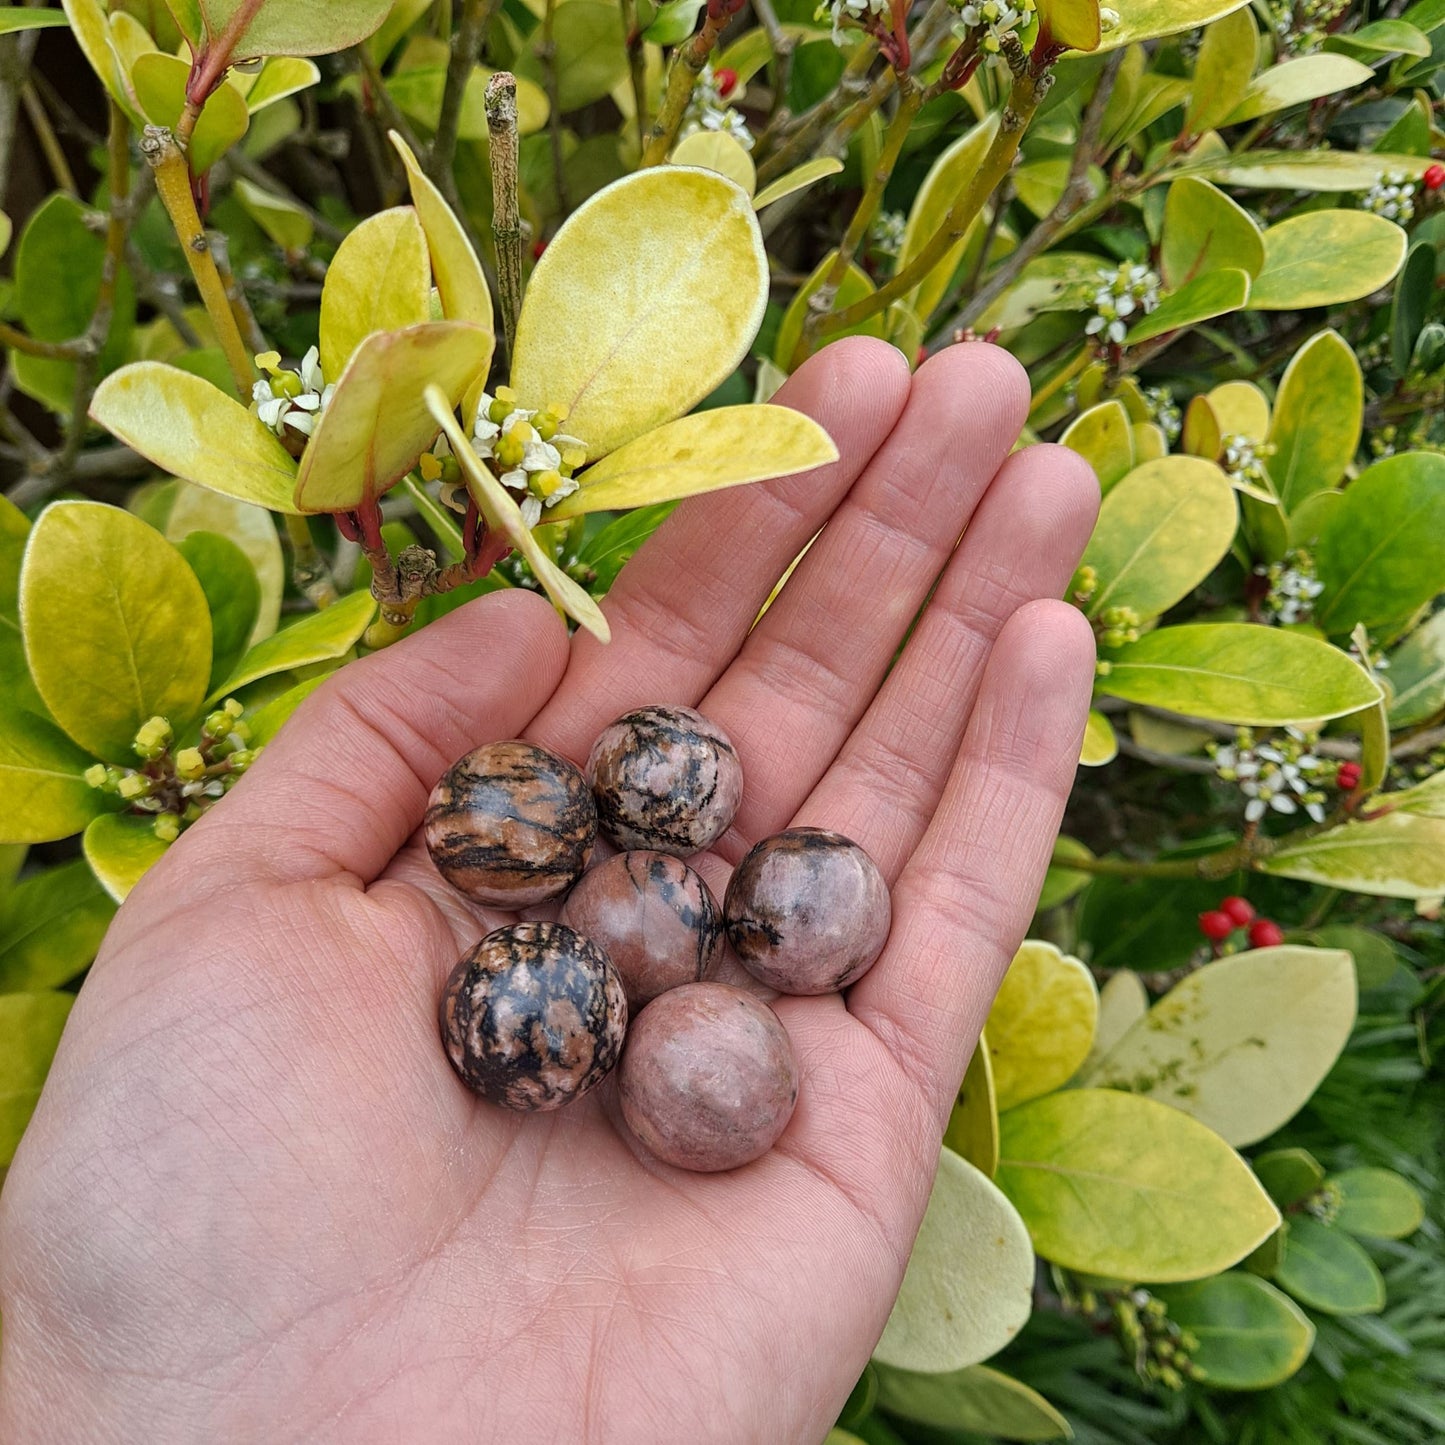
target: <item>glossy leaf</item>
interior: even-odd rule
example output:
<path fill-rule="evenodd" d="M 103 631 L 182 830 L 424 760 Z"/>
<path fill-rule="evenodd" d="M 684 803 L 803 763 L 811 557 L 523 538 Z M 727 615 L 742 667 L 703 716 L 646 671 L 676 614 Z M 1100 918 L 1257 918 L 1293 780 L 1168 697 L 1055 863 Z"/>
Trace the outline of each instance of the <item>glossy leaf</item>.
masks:
<path fill-rule="evenodd" d="M 944 1137 L 943 1144 L 992 1179 L 997 1167 L 999 1130 L 997 1105 L 990 1051 L 985 1030 L 975 1048 L 957 1096 Z"/>
<path fill-rule="evenodd" d="M 1393 279 L 1405 258 L 1407 235 L 1399 226 L 1374 214 L 1357 210 L 1322 210 L 1298 215 L 1269 228 L 1264 234 L 1265 266 L 1255 279 L 1249 304 L 1252 310 L 1292 310 L 1343 303 L 1367 296 Z"/>
<path fill-rule="evenodd" d="M 138 728 L 151 717 L 160 714 L 179 726 L 199 713 L 211 664 L 211 625 L 204 594 L 195 576 L 176 549 L 149 526 L 117 508 L 83 500 L 52 503 L 36 522 L 24 559 L 20 591 L 25 646 L 32 676 L 53 717 L 72 738 L 96 756 L 122 764 L 134 763 L 132 743 Z"/>
<path fill-rule="evenodd" d="M 348 360 L 367 337 L 376 332 L 400 330 L 427 322 L 430 317 L 430 270 L 426 240 L 415 209 L 398 207 L 376 213 L 359 224 L 345 237 L 327 269 L 320 311 L 320 364 L 327 380 L 338 380 Z"/>
<path fill-rule="evenodd" d="M 1143 621 L 1158 616 L 1186 596 L 1209 575 L 1228 551 L 1238 526 L 1238 511 L 1232 487 L 1218 465 L 1198 457 L 1177 456 L 1146 463 L 1121 480 L 1106 496 L 1081 565 L 1095 568 L 1099 585 L 1085 607 L 1091 619 L 1112 608 L 1132 608 Z"/>
<path fill-rule="evenodd" d="M 1118 753 L 1117 735 L 1109 718 L 1097 710 L 1091 709 L 1087 717 L 1081 749 L 1080 764 L 1087 767 L 1100 767 L 1112 762 Z"/>
<path fill-rule="evenodd" d="M 1253 382 L 1225 382 L 1213 388 L 1207 395 L 1211 410 L 1220 425 L 1222 436 L 1240 435 L 1262 441 L 1269 430 L 1270 414 L 1269 403 L 1263 392 Z"/>
<path fill-rule="evenodd" d="M 1026 940 L 1015 954 L 988 1015 L 986 1031 L 998 1110 L 1003 1111 L 1061 1087 L 1072 1077 L 1087 1056 L 1093 1040 L 1098 1010 L 1098 995 L 1091 973 L 1078 959 L 1063 954 L 1051 943 Z"/>
<path fill-rule="evenodd" d="M 208 701 L 214 703 L 262 677 L 342 657 L 359 641 L 375 612 L 376 604 L 368 592 L 354 593 L 284 629 L 249 650 L 223 684 L 213 689 Z"/>
<path fill-rule="evenodd" d="M 1382 19 L 1362 26 L 1355 30 L 1331 35 L 1326 38 L 1325 47 L 1329 50 L 1345 51 L 1364 55 L 1367 60 L 1379 56 L 1402 54 L 1424 57 L 1431 56 L 1430 40 L 1414 26 L 1400 19 Z"/>
<path fill-rule="evenodd" d="M 841 161 L 833 157 L 817 157 L 802 164 L 787 172 L 755 194 L 754 199 L 754 209 L 759 211 L 793 193 L 841 171 L 844 167 Z"/>
<path fill-rule="evenodd" d="M 674 165 L 695 167 L 713 171 L 732 181 L 750 196 L 754 196 L 757 180 L 756 169 L 750 155 L 739 142 L 724 133 L 706 130 L 699 130 L 681 140 L 673 150 L 670 160 Z"/>
<path fill-rule="evenodd" d="M 328 679 L 329 674 L 322 673 L 309 678 L 271 700 L 245 718 L 251 731 L 252 746 L 259 748 L 270 742 L 290 719 L 303 702 Z"/>
<path fill-rule="evenodd" d="M 1397 810 L 1366 822 L 1352 821 L 1311 837 L 1289 841 L 1259 865 L 1265 872 L 1373 896 L 1417 899 L 1445 894 L 1445 820 Z"/>
<path fill-rule="evenodd" d="M 108 805 L 104 796 L 85 782 L 83 774 L 95 759 L 48 720 L 12 705 L 8 697 L 0 707 L 0 843 L 33 843 L 53 841 L 75 834 Z"/>
<path fill-rule="evenodd" d="M 608 185 L 576 210 L 551 242 L 531 277 L 517 330 L 511 381 L 522 405 L 562 404 L 570 408 L 567 425 L 595 459 L 687 411 L 732 373 L 756 334 L 767 300 L 768 272 L 757 221 L 747 194 L 712 171 L 656 166 Z M 570 0 L 570 9 L 588 0 Z"/>
<path fill-rule="evenodd" d="M 1091 465 L 1105 494 L 1134 468 L 1135 457 L 1134 438 L 1130 417 L 1120 401 L 1111 400 L 1092 407 L 1077 417 L 1059 438 L 1061 443 L 1085 458 Z"/>
<path fill-rule="evenodd" d="M 1201 27 L 1238 9 L 1248 0 L 1130 0 L 1127 4 L 1116 6 L 1121 21 L 1103 32 L 1101 50 L 1111 50 L 1127 44 L 1176 34 Z"/>
<path fill-rule="evenodd" d="M 1198 276 L 1164 299 L 1158 307 L 1131 327 L 1126 337 L 1126 344 L 1133 345 L 1239 310 L 1248 304 L 1251 291 L 1250 277 L 1244 270 L 1222 269 Z"/>
<path fill-rule="evenodd" d="M 1430 162 L 1428 157 L 1338 150 L 1257 150 L 1234 155 L 1225 153 L 1190 163 L 1184 169 L 1190 174 L 1203 176 L 1222 185 L 1251 188 L 1329 192 L 1352 192 L 1368 190 L 1377 180 L 1382 171 L 1399 172 L 1417 180 Z"/>
<path fill-rule="evenodd" d="M 1363 992 L 1387 985 L 1396 974 L 1400 962 L 1394 946 L 1389 938 L 1371 929 L 1352 925 L 1329 925 L 1312 930 L 1307 936 L 1308 942 L 1323 948 L 1344 949 L 1351 954 L 1354 962 L 1358 992 Z"/>
<path fill-rule="evenodd" d="M 586 541 L 578 553 L 578 560 L 595 572 L 592 589 L 600 596 L 610 589 L 621 569 L 662 524 L 675 507 L 675 502 L 662 502 L 635 510 L 614 519 Z"/>
<path fill-rule="evenodd" d="M 1403 728 L 1425 722 L 1445 710 L 1445 611 L 1435 614 L 1413 632 L 1391 653 L 1389 674 L 1393 690 L 1388 707 L 1388 715 L 1391 728 Z"/>
<path fill-rule="evenodd" d="M 165 853 L 168 845 L 157 838 L 151 818 L 114 814 L 107 814 L 95 819 L 85 831 L 82 844 L 85 859 L 108 895 L 118 903 L 123 902 L 136 883 Z"/>
<path fill-rule="evenodd" d="M 1302 634 L 1236 623 L 1214 623 L 1162 628 L 1112 653 L 1110 673 L 1098 681 L 1099 692 L 1207 720 L 1264 726 L 1344 716 L 1377 701 L 1380 689 L 1350 657 L 1322 642 Z"/>
<path fill-rule="evenodd" d="M 940 1430 L 977 1432 L 993 1438 L 1014 1441 L 1041 1441 L 1070 1439 L 1073 1433 L 1065 1416 L 1031 1388 L 1001 1372 L 983 1365 L 945 1373 L 921 1373 L 878 1366 L 880 1408 L 895 1417 Z"/>
<path fill-rule="evenodd" d="M 1080 1072 L 1080 1078 L 1088 1079 L 1098 1064 L 1137 1022 L 1145 1017 L 1150 1007 L 1149 994 L 1140 976 L 1133 971 L 1122 970 L 1113 974 L 1099 990 L 1098 1017 L 1093 1044 Z"/>
<path fill-rule="evenodd" d="M 309 246 L 314 236 L 314 225 L 310 213 L 296 203 L 253 184 L 243 177 L 237 177 L 233 183 L 233 194 L 240 205 L 273 242 L 288 252 L 302 252 Z"/>
<path fill-rule="evenodd" d="M 1102 31 L 1100 8 L 1096 0 L 1041 0 L 1038 9 L 1041 33 L 1045 32 L 1054 44 L 1085 52 L 1093 51 L 1099 46 Z"/>
<path fill-rule="evenodd" d="M 1347 1315 L 1380 1312 L 1386 1301 L 1385 1285 L 1379 1271 L 1363 1248 L 1343 1231 L 1304 1214 L 1293 1216 L 1282 1262 L 1276 1276 L 1279 1284 L 1303 1303 L 1328 1315 Z"/>
<path fill-rule="evenodd" d="M 1373 631 L 1405 618 L 1445 589 L 1445 549 L 1421 545 L 1421 538 L 1445 538 L 1445 456 L 1428 451 L 1393 456 L 1373 465 L 1346 490 L 1342 502 L 1328 514 L 1315 550 L 1317 572 L 1326 589 L 1315 605 L 1314 622 L 1333 635 L 1346 635 L 1360 622 Z"/>
<path fill-rule="evenodd" d="M 381 25 L 391 7 L 391 0 L 307 0 L 301 5 L 289 0 L 198 0 L 207 39 L 212 42 L 234 24 L 241 26 L 231 52 L 238 57 L 270 55 L 306 56 L 328 54 L 349 48 L 367 38 Z"/>
<path fill-rule="evenodd" d="M 1227 118 L 1227 124 L 1238 124 L 1325 96 L 1341 93 L 1373 79 L 1373 71 L 1367 66 L 1346 56 L 1320 52 L 1266 68 L 1249 86 L 1241 102 Z"/>
<path fill-rule="evenodd" d="M 1238 204 L 1207 181 L 1193 176 L 1182 176 L 1171 185 L 1166 199 L 1160 260 L 1162 277 L 1169 288 L 1179 288 L 1209 273 L 1222 270 L 1242 270 L 1252 278 L 1262 270 L 1265 259 L 1263 235 L 1251 217 Z M 1248 9 L 1236 13 L 1248 17 Z"/>
<path fill-rule="evenodd" d="M 0 900 L 0 995 L 21 992 L 36 992 L 65 985 L 82 973 L 94 959 L 116 910 L 82 860 L 77 859 L 47 868 L 13 885 Z"/>
<path fill-rule="evenodd" d="M 1363 418 L 1363 377 L 1352 348 L 1338 333 L 1327 329 L 1311 339 L 1294 355 L 1279 385 L 1268 440 L 1276 448 L 1267 465 L 1285 512 L 1293 512 L 1305 498 L 1335 486 L 1352 463 L 1358 447 Z"/>
<path fill-rule="evenodd" d="M 296 464 L 277 438 L 254 414 L 205 380 L 158 361 L 141 361 L 125 367 L 106 378 L 97 389 L 89 409 L 92 418 L 164 471 L 227 495 L 277 512 L 295 512 Z"/>
<path fill-rule="evenodd" d="M 7 1039 L 7 1047 L 0 1051 L 0 1167 L 9 1166 L 36 1104 L 74 999 L 72 994 L 53 992 L 0 994 L 0 1037 Z"/>
<path fill-rule="evenodd" d="M 1420 241 L 1411 246 L 1397 280 L 1389 327 L 1392 362 L 1397 373 L 1403 377 L 1408 373 L 1418 338 L 1427 320 L 1434 297 L 1437 265 L 1436 247 L 1428 241 Z"/>
<path fill-rule="evenodd" d="M 0 35 L 19 31 L 66 26 L 68 22 L 66 16 L 54 10 L 7 8 L 0 11 Z"/>
<path fill-rule="evenodd" d="M 1335 1227 L 1354 1235 L 1372 1238 L 1400 1239 L 1414 1233 L 1424 1221 L 1424 1203 L 1418 1191 L 1405 1179 L 1391 1170 L 1371 1167 L 1357 1167 L 1337 1173 L 1329 1181 L 1338 1192 L 1339 1200 L 1332 1222 Z"/>
<path fill-rule="evenodd" d="M 1278 1227 L 1280 1215 L 1243 1161 L 1214 1133 L 1190 1117 L 1154 1101 L 1119 1092 L 1091 1088 L 1060 1091 L 1002 1114 L 998 1182 L 1023 1215 L 1038 1254 L 1067 1268 L 1137 1282 L 1169 1282 L 1210 1276 L 1244 1257 Z"/>
<path fill-rule="evenodd" d="M 830 251 L 794 295 L 779 324 L 773 352 L 776 362 L 785 378 L 808 315 L 808 301 L 819 289 L 830 269 L 836 253 Z M 841 309 L 873 294 L 876 289 L 867 274 L 855 263 L 850 263 L 835 297 L 835 309 Z M 848 335 L 869 335 L 881 338 L 885 335 L 885 321 L 881 315 L 876 315 L 842 333 Z"/>
<path fill-rule="evenodd" d="M 1231 1271 L 1213 1278 L 1157 1290 L 1173 1322 L 1196 1338 L 1198 1344 L 1191 1361 L 1202 1372 L 1207 1389 L 1256 1390 L 1270 1389 L 1291 1377 L 1309 1356 L 1315 1337 L 1314 1325 L 1292 1300 L 1257 1275 Z"/>
<path fill-rule="evenodd" d="M 1250 7 L 1244 5 L 1209 26 L 1205 31 L 1195 63 L 1193 84 L 1185 120 L 1185 133 L 1195 135 L 1217 128 L 1243 99 L 1258 59 L 1258 33 Z"/>
<path fill-rule="evenodd" d="M 1324 1182 L 1325 1172 L 1314 1157 L 1302 1148 L 1293 1147 L 1269 1152 L 1254 1159 L 1255 1172 L 1261 1183 L 1281 1209 L 1288 1209 L 1314 1194 Z"/>
<path fill-rule="evenodd" d="M 547 511 L 548 520 L 561 520 L 584 513 L 641 506 L 803 471 L 836 461 L 838 453 L 827 433 L 809 417 L 785 407 L 748 405 L 705 410 L 663 425 L 616 450 L 582 473 L 578 490 Z"/>
<path fill-rule="evenodd" d="M 406 68 L 389 77 L 386 82 L 387 90 L 403 112 L 434 131 L 439 121 L 446 86 L 447 66 L 438 64 Z M 485 102 L 486 87 L 493 71 L 480 65 L 474 67 L 465 85 L 458 120 L 458 137 L 464 141 L 485 141 L 488 136 Z M 541 85 L 523 76 L 515 76 L 518 132 L 523 136 L 536 133 L 546 126 L 550 110 L 546 92 Z"/>
<path fill-rule="evenodd" d="M 568 0 L 567 4 L 557 6 L 553 23 L 554 66 L 556 75 L 558 109 L 564 114 L 601 100 L 628 77 L 628 63 L 620 9 L 597 0 Z M 541 83 L 546 75 L 539 55 L 544 36 L 540 27 L 535 33 L 529 52 L 519 58 L 515 68 L 519 75 Z"/>
<path fill-rule="evenodd" d="M 97 0 L 60 0 L 72 32 L 87 62 L 110 95 L 133 120 L 140 119 L 131 98 L 111 36 L 106 13 Z"/>
<path fill-rule="evenodd" d="M 876 1361 L 896 1368 L 932 1372 L 955 1370 L 984 1360 L 1009 1343 L 1026 1322 L 1032 1309 L 1034 1259 L 1026 1228 L 1014 1208 L 985 1174 L 944 1148 L 928 1206 L 895 1305 L 873 1354 Z"/>
<path fill-rule="evenodd" d="M 439 385 L 454 407 L 489 363 L 494 342 L 490 330 L 467 321 L 439 321 L 371 335 L 353 353 L 303 455 L 295 487 L 295 505 L 304 512 L 346 512 L 379 498 L 415 466 L 421 454 L 434 440 L 438 429 L 424 401 L 424 388 Z"/>
<path fill-rule="evenodd" d="M 250 643 L 260 605 L 260 585 L 248 559 L 238 546 L 227 538 L 208 531 L 195 531 L 179 542 L 178 549 L 201 583 L 212 622 L 212 661 L 209 684 L 213 686 L 228 677 Z"/>
<path fill-rule="evenodd" d="M 249 123 L 249 109 L 239 90 L 228 81 L 223 81 L 206 100 L 188 146 L 188 157 L 194 173 L 202 174 L 246 134 Z M 138 102 L 147 119 L 157 125 L 175 127 L 185 106 L 190 64 L 175 56 L 155 51 L 139 57 L 130 70 L 130 79 Z"/>
<path fill-rule="evenodd" d="M 1355 1019 L 1356 981 L 1352 960 L 1347 952 L 1283 946 L 1233 955 L 1205 965 L 1178 984 L 1118 1041 L 1084 1080 L 1088 1085 L 1140 1093 L 1190 1114 L 1237 1147 L 1257 1142 L 1288 1122 L 1312 1096 L 1346 1044 Z"/>
<path fill-rule="evenodd" d="M 321 77 L 320 69 L 311 60 L 289 55 L 277 55 L 267 60 L 260 72 L 253 77 L 245 77 L 250 83 L 237 86 L 245 97 L 249 112 L 253 114 L 287 97 L 317 84 Z M 233 83 L 240 82 L 241 74 L 233 71 L 231 78 Z"/>

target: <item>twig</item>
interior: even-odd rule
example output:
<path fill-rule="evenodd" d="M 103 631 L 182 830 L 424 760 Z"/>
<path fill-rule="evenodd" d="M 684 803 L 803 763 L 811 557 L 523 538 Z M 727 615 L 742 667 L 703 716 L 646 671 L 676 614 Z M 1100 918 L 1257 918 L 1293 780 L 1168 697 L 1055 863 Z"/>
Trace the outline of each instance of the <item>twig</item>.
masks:
<path fill-rule="evenodd" d="M 492 76 L 486 84 L 485 104 L 490 143 L 489 150 L 493 196 L 493 234 L 497 256 L 499 303 L 505 338 L 509 353 L 513 344 L 522 295 L 522 231 L 518 195 L 518 128 L 515 76 L 503 70 Z"/>
<path fill-rule="evenodd" d="M 730 17 L 741 6 L 741 0 L 708 0 L 703 27 L 674 50 L 661 109 L 653 125 L 641 162 L 644 168 L 662 164 L 675 142 L 697 81 Z M 555 0 L 549 0 L 549 10 Z"/>
<path fill-rule="evenodd" d="M 35 132 L 57 186 L 72 197 L 79 194 L 74 176 L 48 116 L 33 85 L 28 83 L 22 89 L 21 100 L 32 128 Z"/>
<path fill-rule="evenodd" d="M 128 239 L 126 257 L 128 267 L 134 279 L 138 295 L 164 315 L 185 345 L 192 348 L 200 348 L 202 343 L 186 315 L 180 299 L 179 285 L 173 276 L 156 272 L 149 265 L 132 239 Z"/>
<path fill-rule="evenodd" d="M 459 24 L 453 30 L 441 106 L 436 131 L 426 159 L 426 172 L 440 186 L 444 175 L 450 176 L 457 144 L 461 112 L 467 86 L 477 62 L 485 32 L 495 7 L 490 0 L 465 0 Z"/>
<path fill-rule="evenodd" d="M 621 0 L 621 9 L 635 113 L 635 124 L 640 156 L 646 145 L 650 117 L 649 113 L 646 80 L 646 53 L 637 11 L 637 0 Z"/>
<path fill-rule="evenodd" d="M 298 590 L 319 610 L 323 610 L 338 599 L 339 594 L 328 565 L 315 545 L 306 516 L 285 513 L 284 524 L 292 552 L 292 579 Z"/>
<path fill-rule="evenodd" d="M 847 63 L 834 91 L 800 118 L 778 148 L 758 165 L 758 183 L 765 185 L 789 169 L 796 158 L 812 150 L 814 143 L 841 113 L 861 97 L 872 99 L 867 74 L 877 53 L 877 42 L 868 39 L 859 45 Z M 867 114 L 872 113 L 892 89 L 895 74 L 890 68 L 882 78 L 888 82 Z"/>
<path fill-rule="evenodd" d="M 554 27 L 557 0 L 546 0 L 538 54 L 542 67 L 549 104 L 548 129 L 555 192 L 560 215 L 564 219 L 571 212 L 564 170 L 563 131 L 560 105 L 560 85 L 556 62 Z"/>
<path fill-rule="evenodd" d="M 213 257 L 220 276 L 231 312 L 252 354 L 260 354 L 268 349 L 266 340 L 230 264 L 228 247 L 225 237 L 218 233 L 212 233 L 210 238 Z"/>
<path fill-rule="evenodd" d="M 12 161 L 16 151 L 16 121 L 21 95 L 39 37 L 39 31 L 23 31 L 0 37 L 0 198 L 7 192 Z M 28 8 L 38 7 L 44 0 L 23 0 Z"/>
<path fill-rule="evenodd" d="M 786 96 L 789 84 L 795 41 L 782 29 L 772 0 L 751 0 L 753 11 L 767 36 L 776 63 L 774 77 L 774 114 L 786 103 Z"/>

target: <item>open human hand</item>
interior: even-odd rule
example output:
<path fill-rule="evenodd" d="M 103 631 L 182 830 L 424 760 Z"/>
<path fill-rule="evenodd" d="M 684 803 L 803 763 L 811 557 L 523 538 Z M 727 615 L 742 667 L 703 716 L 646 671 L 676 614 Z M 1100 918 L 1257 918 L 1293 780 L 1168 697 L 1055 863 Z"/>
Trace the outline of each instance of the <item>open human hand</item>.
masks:
<path fill-rule="evenodd" d="M 820 353 L 779 394 L 830 430 L 841 459 L 822 471 L 687 502 L 624 571 L 606 603 L 613 643 L 568 635 L 545 601 L 527 592 L 494 593 L 344 671 L 308 701 L 227 801 L 184 835 L 123 906 L 78 999 L 37 1111 L 0 1196 L 0 1438 L 8 1442 L 595 1442 L 599 1445 L 813 1445 L 823 1437 L 882 1331 L 927 1200 L 947 1113 L 998 982 L 1027 926 L 1077 760 L 1094 656 L 1088 623 L 1060 601 L 1093 523 L 1098 490 L 1084 462 L 1055 446 L 1008 454 L 1028 410 L 1025 374 L 1003 351 L 982 344 L 950 348 L 911 376 L 893 348 L 855 339 Z M 439 879 L 415 833 L 431 786 L 456 757 L 483 741 L 523 735 L 581 763 L 600 728 L 629 707 L 656 702 L 693 704 L 727 729 L 745 766 L 745 799 L 732 829 L 698 866 L 716 890 L 751 843 L 794 822 L 836 829 L 866 846 L 893 887 L 893 934 L 879 963 L 846 994 L 776 1000 L 800 1060 L 800 1103 L 771 1152 L 732 1174 L 688 1174 L 651 1161 L 620 1128 L 611 1080 L 559 1113 L 513 1115 L 477 1100 L 456 1079 L 437 1040 L 436 998 L 457 957 L 503 918 L 471 906 Z M 772 609 L 752 626 L 777 577 L 822 528 Z M 896 666 L 894 656 L 936 581 L 938 587 Z"/>

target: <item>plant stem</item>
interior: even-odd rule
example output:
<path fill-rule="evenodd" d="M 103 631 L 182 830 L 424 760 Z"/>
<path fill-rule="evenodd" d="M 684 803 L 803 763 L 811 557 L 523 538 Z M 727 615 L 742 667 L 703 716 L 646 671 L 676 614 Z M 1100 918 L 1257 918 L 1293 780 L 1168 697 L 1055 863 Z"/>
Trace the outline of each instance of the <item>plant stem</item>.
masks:
<path fill-rule="evenodd" d="M 549 102 L 548 130 L 555 192 L 560 214 L 563 219 L 569 214 L 570 206 L 565 177 L 559 76 L 557 71 L 554 29 L 557 0 L 546 0 L 542 31 L 542 40 L 538 52 L 543 68 L 545 84 Z"/>
<path fill-rule="evenodd" d="M 751 0 L 753 11 L 768 38 L 775 61 L 773 111 L 775 115 L 785 106 L 795 42 L 782 28 L 772 0 Z"/>
<path fill-rule="evenodd" d="M 60 189 L 73 196 L 78 195 L 78 188 L 66 157 L 34 86 L 26 83 L 21 92 L 21 100 L 32 128 L 35 132 L 57 185 Z"/>
<path fill-rule="evenodd" d="M 674 50 L 661 109 L 653 125 L 641 162 L 643 169 L 663 163 L 675 142 L 698 78 L 728 20 L 708 14 L 701 29 Z"/>
<path fill-rule="evenodd" d="M 1236 846 L 1189 860 L 1147 861 L 1107 858 L 1079 858 L 1056 847 L 1050 866 L 1058 869 L 1100 876 L 1131 878 L 1198 879 L 1223 877 L 1242 865 Z M 1226 858 L 1232 861 L 1221 870 L 1220 865 Z"/>
<path fill-rule="evenodd" d="M 304 515 L 284 514 L 284 523 L 292 554 L 292 578 L 299 592 L 320 611 L 338 600 L 339 593 L 328 566 L 312 537 L 307 519 Z"/>
<path fill-rule="evenodd" d="M 202 300 L 211 319 L 237 389 L 242 398 L 249 395 L 255 376 L 252 360 L 238 326 L 196 208 L 187 161 L 172 132 L 166 127 L 146 126 L 140 148 L 154 174 L 157 191 L 175 229 Z"/>
<path fill-rule="evenodd" d="M 522 296 L 522 231 L 518 195 L 518 126 L 515 76 L 504 71 L 491 76 L 486 86 L 485 104 L 490 143 L 489 150 L 493 196 L 493 234 L 497 256 L 499 304 L 506 343 L 509 353 L 513 345 Z"/>
<path fill-rule="evenodd" d="M 636 0 L 620 0 L 631 87 L 635 112 L 635 124 L 640 156 L 646 145 L 649 122 L 646 76 L 646 58 L 645 47 L 638 21 Z"/>
<path fill-rule="evenodd" d="M 1035 392 L 1031 398 L 1030 415 L 1035 411 L 1087 368 L 1094 358 L 1094 347 L 1086 342 L 1074 358 Z"/>
<path fill-rule="evenodd" d="M 834 91 L 799 120 L 797 127 L 758 167 L 759 186 L 769 183 L 790 168 L 795 160 L 811 150 L 814 142 L 840 114 L 861 97 L 874 102 L 853 127 L 854 132 L 890 92 L 896 76 L 890 68 L 880 78 L 880 83 L 885 82 L 875 101 L 865 80 L 877 52 L 877 42 L 870 40 L 860 44 L 846 65 Z"/>
<path fill-rule="evenodd" d="M 266 341 L 243 290 L 240 285 L 229 262 L 228 246 L 224 236 L 213 232 L 210 238 L 213 257 L 225 291 L 230 308 L 249 350 L 255 355 L 267 350 Z"/>
<path fill-rule="evenodd" d="M 426 160 L 426 172 L 439 187 L 443 175 L 450 176 L 458 140 L 460 119 L 466 88 L 478 59 L 483 40 L 494 9 L 491 0 L 465 0 L 459 24 L 453 30 L 445 82 L 437 128 Z"/>

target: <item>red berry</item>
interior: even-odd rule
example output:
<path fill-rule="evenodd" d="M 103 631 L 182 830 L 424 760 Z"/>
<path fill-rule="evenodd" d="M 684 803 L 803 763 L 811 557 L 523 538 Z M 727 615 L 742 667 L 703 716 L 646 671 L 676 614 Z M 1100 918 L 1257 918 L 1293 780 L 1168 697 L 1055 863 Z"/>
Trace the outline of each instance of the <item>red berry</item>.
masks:
<path fill-rule="evenodd" d="M 1434 163 L 1424 171 L 1422 178 L 1424 186 L 1429 190 L 1433 191 L 1445 186 L 1445 165 Z"/>
<path fill-rule="evenodd" d="M 1235 925 L 1229 915 L 1222 911 L 1212 910 L 1199 914 L 1199 926 L 1203 934 L 1213 942 L 1222 942 L 1234 931 Z"/>
<path fill-rule="evenodd" d="M 547 240 L 540 238 L 534 242 L 532 249 L 532 256 L 535 261 L 540 260 L 547 248 L 548 244 Z"/>
<path fill-rule="evenodd" d="M 1264 948 L 1276 946 L 1284 942 L 1285 934 L 1278 924 L 1268 919 L 1258 919 L 1249 928 L 1248 937 L 1251 947 Z"/>
<path fill-rule="evenodd" d="M 1255 910 L 1247 900 L 1238 896 L 1229 896 L 1222 900 L 1219 906 L 1219 911 L 1226 915 L 1236 927 L 1245 927 L 1255 919 Z"/>
<path fill-rule="evenodd" d="M 1340 763 L 1337 773 L 1337 786 L 1343 791 L 1352 792 L 1359 786 L 1362 776 L 1361 764 L 1351 761 Z"/>
<path fill-rule="evenodd" d="M 714 70 L 714 80 L 720 97 L 727 98 L 737 86 L 738 80 L 737 71 L 725 67 Z"/>

